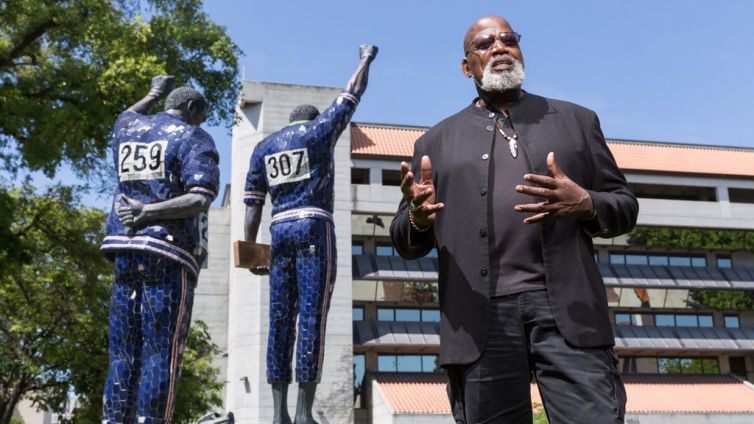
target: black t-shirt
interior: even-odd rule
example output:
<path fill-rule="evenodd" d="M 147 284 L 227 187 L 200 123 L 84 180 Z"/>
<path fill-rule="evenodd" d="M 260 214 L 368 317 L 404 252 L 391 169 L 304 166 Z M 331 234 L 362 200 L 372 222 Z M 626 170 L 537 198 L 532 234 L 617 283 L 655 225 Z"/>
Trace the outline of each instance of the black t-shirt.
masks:
<path fill-rule="evenodd" d="M 543 262 L 540 224 L 524 224 L 523 220 L 532 214 L 523 213 L 514 211 L 514 205 L 539 202 L 543 200 L 514 191 L 517 184 L 528 184 L 523 179 L 524 174 L 531 172 L 529 161 L 523 148 L 518 142 L 517 157 L 514 158 L 509 147 L 509 142 L 497 129 L 492 149 L 489 179 L 491 197 L 488 203 L 488 214 L 491 231 L 489 239 L 490 247 L 490 255 L 492 296 L 501 296 L 545 288 L 545 271 Z M 495 119 L 506 135 L 513 136 L 514 132 L 509 118 L 500 116 Z"/>

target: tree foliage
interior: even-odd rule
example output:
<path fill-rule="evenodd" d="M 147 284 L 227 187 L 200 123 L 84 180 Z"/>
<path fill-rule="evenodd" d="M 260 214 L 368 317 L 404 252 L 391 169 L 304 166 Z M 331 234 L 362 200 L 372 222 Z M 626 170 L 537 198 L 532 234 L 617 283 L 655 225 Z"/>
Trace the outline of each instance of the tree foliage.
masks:
<path fill-rule="evenodd" d="M 213 366 L 211 362 L 213 357 L 219 354 L 220 350 L 210 339 L 207 325 L 201 321 L 195 321 L 189 331 L 184 357 L 184 363 L 177 386 L 176 405 L 173 420 L 176 424 L 188 424 L 193 423 L 202 416 L 223 404 L 220 394 L 224 384 L 217 381 L 219 369 Z"/>
<path fill-rule="evenodd" d="M 629 244 L 642 245 L 650 248 L 655 247 L 670 249 L 674 248 L 734 251 L 744 251 L 754 252 L 754 232 L 743 230 L 730 230 L 671 228 L 637 227 L 629 235 Z M 702 290 L 691 290 L 691 299 L 693 306 L 704 309 L 725 310 L 754 310 L 754 292 L 746 291 Z"/>
<path fill-rule="evenodd" d="M 43 195 L 36 195 L 27 183 L 20 189 L 4 193 L 5 206 L 3 219 L 9 221 L 7 239 L 13 240 L 11 245 L 4 243 L 0 252 L 0 410 L 0 423 L 8 423 L 17 402 L 22 398 L 28 398 L 42 408 L 58 413 L 63 412 L 71 391 L 82 394 L 81 401 L 90 402 L 104 380 L 107 360 L 107 334 L 106 321 L 108 290 L 106 279 L 109 266 L 96 249 L 102 235 L 103 211 L 79 207 L 72 188 L 53 187 Z"/>
<path fill-rule="evenodd" d="M 98 168 L 106 154 L 109 132 L 117 115 L 147 92 L 152 75 L 175 74 L 177 84 L 187 84 L 203 89 L 211 108 L 210 124 L 230 123 L 239 87 L 237 61 L 240 51 L 221 27 L 211 21 L 201 8 L 202 0 L 1 0 L 0 5 L 0 111 L 0 151 L 7 172 L 21 168 L 53 175 L 60 164 L 66 162 L 83 177 Z"/>
<path fill-rule="evenodd" d="M 56 186 L 39 196 L 28 183 L 11 192 L 0 192 L 0 199 L 4 212 L 0 216 L 8 225 L 2 240 L 13 240 L 0 246 L 0 424 L 9 424 L 16 404 L 23 398 L 29 399 L 40 408 L 58 414 L 65 412 L 72 392 L 76 395 L 76 407 L 67 421 L 79 423 L 100 423 L 102 392 L 107 369 L 107 311 L 110 292 L 111 266 L 97 250 L 103 235 L 104 214 L 101 210 L 81 207 L 73 188 Z M 211 356 L 217 353 L 217 347 L 210 341 L 206 325 L 197 321 L 191 328 L 186 346 L 183 373 L 179 385 L 175 414 L 177 422 L 189 422 L 221 403 L 219 395 L 222 384 L 216 381 L 218 370 L 211 365 Z"/>
<path fill-rule="evenodd" d="M 649 247 L 695 249 L 714 249 L 732 251 L 746 250 L 754 252 L 754 232 L 743 230 L 720 230 L 710 229 L 637 227 L 629 234 L 629 243 Z"/>

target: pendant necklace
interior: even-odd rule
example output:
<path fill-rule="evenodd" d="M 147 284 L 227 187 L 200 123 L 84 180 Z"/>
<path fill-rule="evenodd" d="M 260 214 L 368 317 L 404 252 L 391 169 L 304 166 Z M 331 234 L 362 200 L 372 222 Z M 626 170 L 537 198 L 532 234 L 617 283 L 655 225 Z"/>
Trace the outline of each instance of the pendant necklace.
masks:
<path fill-rule="evenodd" d="M 513 158 L 517 158 L 518 152 L 518 145 L 517 141 L 518 135 L 514 128 L 512 136 L 507 135 L 498 122 L 496 120 L 496 126 L 499 132 L 504 138 L 508 140 L 508 142 L 510 153 Z"/>

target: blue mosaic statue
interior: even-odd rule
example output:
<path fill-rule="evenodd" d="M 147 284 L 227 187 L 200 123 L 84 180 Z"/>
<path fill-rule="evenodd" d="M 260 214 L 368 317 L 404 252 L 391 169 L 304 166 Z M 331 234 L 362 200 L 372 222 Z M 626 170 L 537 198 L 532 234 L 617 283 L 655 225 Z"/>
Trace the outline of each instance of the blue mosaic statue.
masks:
<path fill-rule="evenodd" d="M 299 424 L 315 424 L 311 411 L 317 384 L 320 380 L 324 349 L 326 318 L 335 280 L 336 260 L 335 237 L 333 226 L 333 151 L 338 138 L 347 125 L 367 85 L 369 67 L 379 50 L 373 44 L 360 47 L 360 62 L 345 89 L 328 108 L 321 113 L 312 105 L 300 105 L 291 112 L 288 126 L 262 140 L 254 149 L 246 181 L 244 200 L 246 204 L 245 237 L 247 241 L 255 241 L 260 224 L 262 207 L 269 191 L 273 206 L 271 226 L 270 267 L 270 325 L 267 353 L 267 380 L 272 385 L 274 405 L 274 424 L 291 424 L 287 408 L 287 390 L 292 378 L 291 365 L 294 341 L 296 341 L 296 379 L 299 384 L 295 422 Z M 251 269 L 253 273 L 262 274 L 267 270 Z M 298 337 L 294 327 L 298 315 Z"/>
<path fill-rule="evenodd" d="M 199 92 L 187 87 L 180 87 L 170 92 L 165 101 L 165 111 L 154 115 L 145 115 L 153 105 L 170 91 L 174 78 L 166 75 L 153 78 L 150 93 L 119 116 L 114 124 L 112 145 L 117 181 L 112 209 L 106 224 L 107 235 L 100 249 L 114 262 L 114 281 L 109 309 L 109 369 L 104 391 L 102 423 L 127 423 L 160 424 L 171 422 L 176 386 L 192 309 L 194 291 L 200 266 L 207 256 L 207 210 L 217 194 L 219 181 L 218 155 L 212 137 L 199 127 L 207 115 L 207 102 Z"/>

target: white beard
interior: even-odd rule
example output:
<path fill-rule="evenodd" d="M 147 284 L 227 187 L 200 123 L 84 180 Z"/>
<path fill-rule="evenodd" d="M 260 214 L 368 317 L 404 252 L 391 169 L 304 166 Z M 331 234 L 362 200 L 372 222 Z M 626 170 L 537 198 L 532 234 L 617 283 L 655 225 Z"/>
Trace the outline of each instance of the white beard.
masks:
<path fill-rule="evenodd" d="M 484 70 L 483 75 L 481 80 L 474 79 L 477 86 L 482 90 L 488 92 L 501 92 L 520 87 L 525 79 L 525 72 L 522 63 L 513 58 L 513 68 L 499 73 L 493 73 L 491 67 L 492 60 L 490 60 Z"/>

